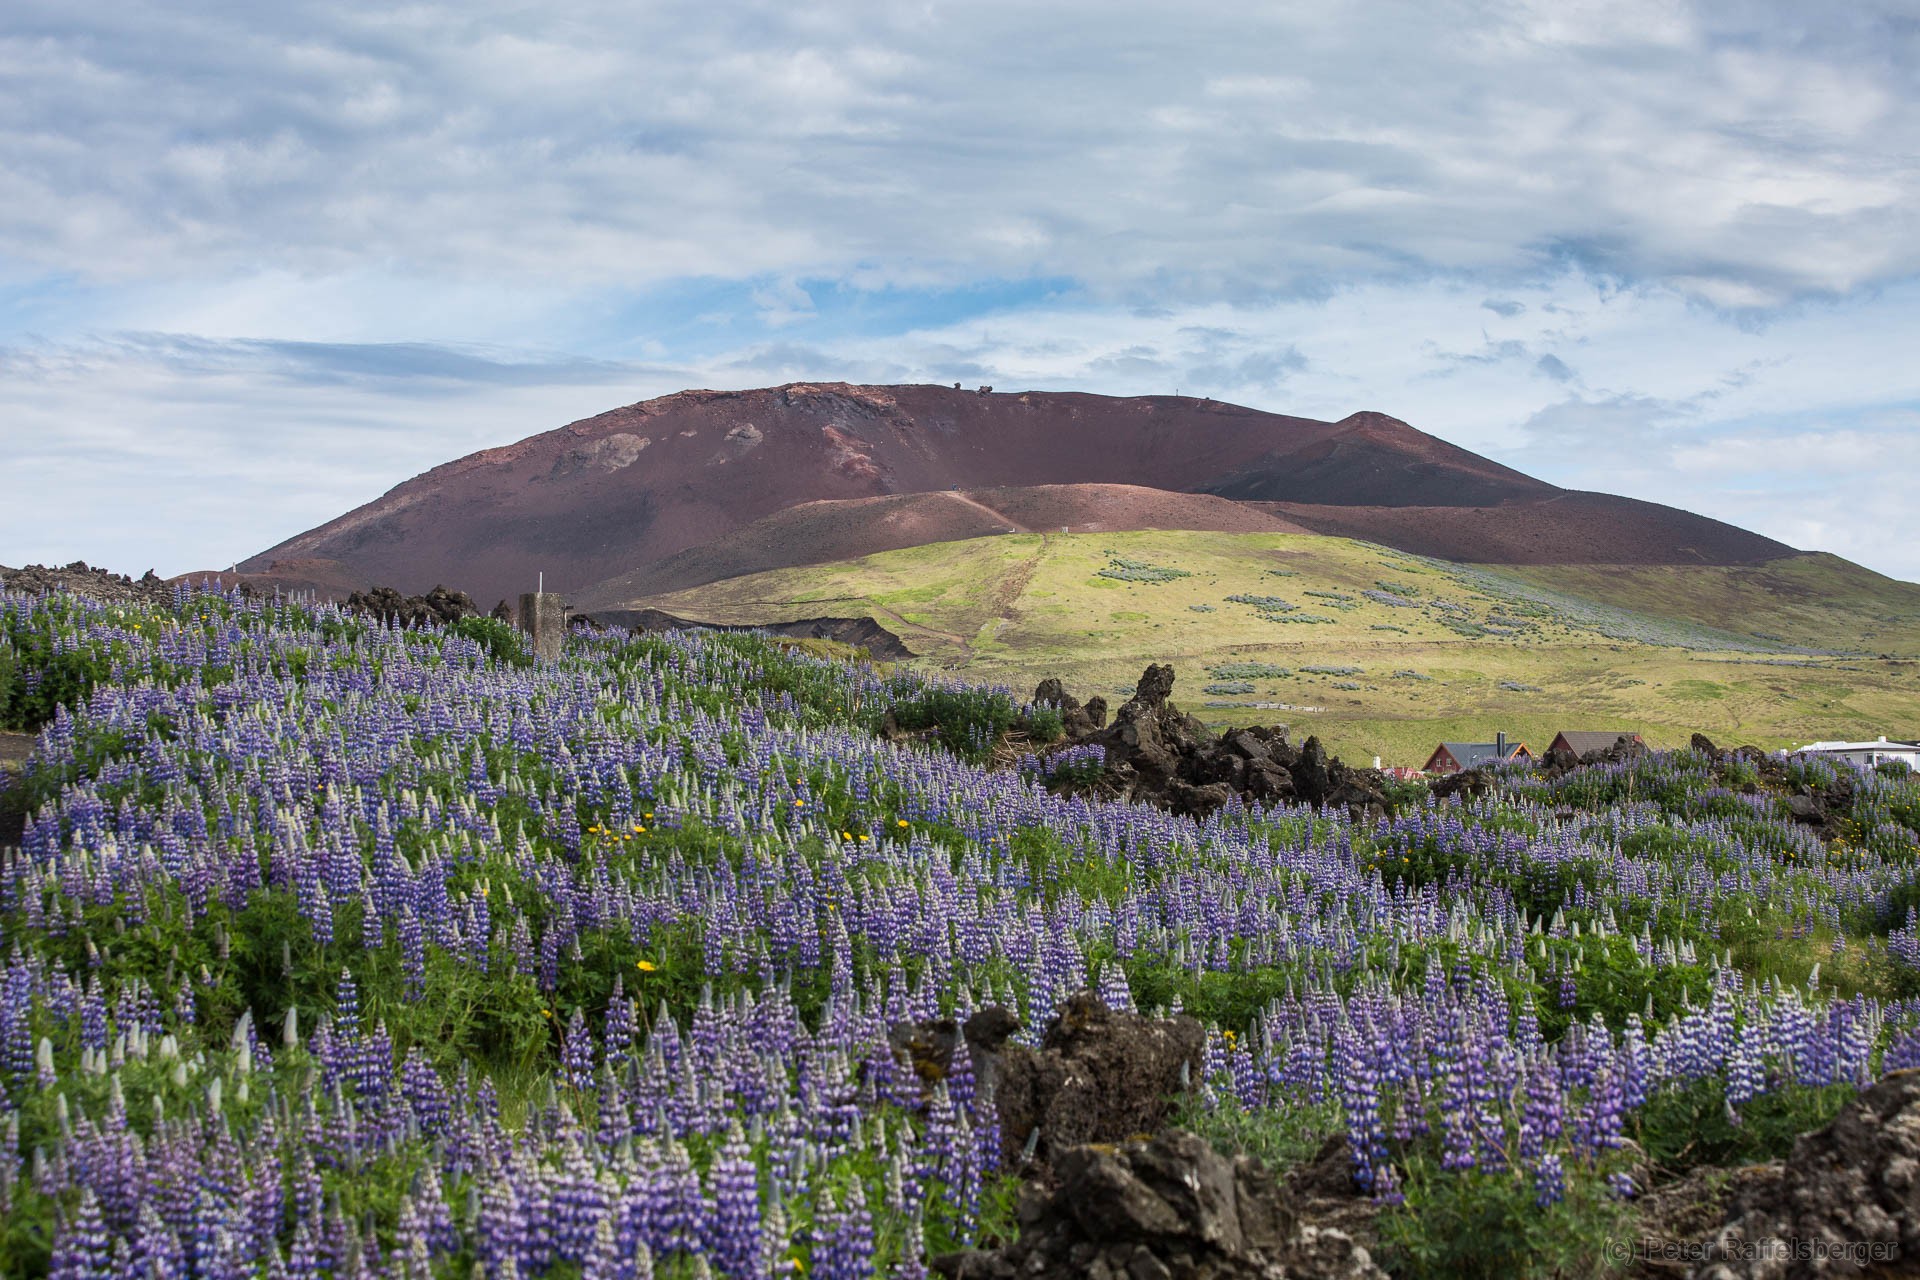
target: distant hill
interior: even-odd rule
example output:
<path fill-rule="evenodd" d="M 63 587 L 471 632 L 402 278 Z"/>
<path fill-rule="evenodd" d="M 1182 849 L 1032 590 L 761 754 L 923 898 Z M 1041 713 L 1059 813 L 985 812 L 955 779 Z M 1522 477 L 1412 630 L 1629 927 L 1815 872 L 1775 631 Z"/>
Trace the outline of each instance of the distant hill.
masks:
<path fill-rule="evenodd" d="M 541 572 L 549 587 L 600 603 L 762 571 L 1022 528 L 1094 527 L 1336 533 L 1465 561 L 1513 563 L 1756 564 L 1793 553 L 1791 548 L 1733 527 L 1659 505 L 1561 490 L 1373 412 L 1329 423 L 1189 397 L 1111 397 L 1074 393 L 983 393 L 938 386 L 856 386 L 834 382 L 735 392 L 688 391 L 636 404 L 438 466 L 365 505 L 242 562 L 241 573 L 337 583 L 382 583 L 415 593 L 444 581 L 487 601 L 530 589 Z"/>

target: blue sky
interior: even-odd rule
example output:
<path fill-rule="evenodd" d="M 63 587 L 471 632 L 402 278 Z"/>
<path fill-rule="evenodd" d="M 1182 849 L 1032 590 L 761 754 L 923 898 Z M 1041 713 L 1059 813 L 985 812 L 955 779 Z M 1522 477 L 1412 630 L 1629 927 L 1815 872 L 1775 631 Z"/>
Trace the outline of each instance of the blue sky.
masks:
<path fill-rule="evenodd" d="M 0 562 L 76 559 L 166 573 L 227 564 L 340 512 L 441 461 L 658 393 L 829 378 L 1206 395 L 1319 418 L 1377 409 L 1555 482 L 1665 501 L 1920 580 L 1920 359 L 1920 22 L 1910 4 L 1586 2 L 1288 4 L 972 3 L 420 3 L 10 0 L 0 18 Z"/>

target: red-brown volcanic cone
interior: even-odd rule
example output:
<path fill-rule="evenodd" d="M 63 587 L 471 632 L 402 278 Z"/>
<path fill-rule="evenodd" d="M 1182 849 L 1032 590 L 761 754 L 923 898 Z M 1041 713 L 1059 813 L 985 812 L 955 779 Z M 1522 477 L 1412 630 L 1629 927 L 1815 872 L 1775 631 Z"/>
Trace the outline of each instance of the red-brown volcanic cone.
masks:
<path fill-rule="evenodd" d="M 1389 491 L 1399 501 L 1444 505 L 1461 493 L 1533 496 L 1552 489 L 1375 414 L 1332 424 L 1186 397 L 1117 398 L 1067 393 L 982 394 L 934 386 L 863 387 L 844 384 L 796 384 L 745 392 L 692 391 L 647 401 L 443 465 L 397 487 L 381 498 L 242 563 L 241 570 L 262 572 L 274 559 L 321 558 L 339 561 L 368 580 L 416 593 L 442 581 L 487 600 L 531 589 L 542 571 L 550 588 L 569 592 L 706 543 L 795 504 L 960 488 L 1105 483 L 1194 491 L 1225 488 L 1298 497 L 1303 484 L 1322 501 L 1347 501 L 1339 486 L 1364 473 L 1368 495 Z M 1298 454 L 1300 480 L 1286 482 Z"/>
<path fill-rule="evenodd" d="M 275 561 L 332 560 L 346 577 L 417 593 L 443 582 L 485 602 L 531 589 L 542 572 L 550 589 L 571 593 L 701 547 L 711 554 L 675 567 L 676 581 L 772 555 L 780 564 L 842 558 L 994 529 L 993 515 L 918 503 L 874 509 L 834 508 L 849 527 L 826 531 L 812 513 L 720 546 L 730 536 L 791 507 L 946 492 L 1117 484 L 1283 506 L 1264 513 L 1318 531 L 1337 532 L 1467 560 L 1512 559 L 1530 543 L 1497 514 L 1525 505 L 1539 528 L 1564 531 L 1540 545 L 1608 546 L 1620 562 L 1748 561 L 1787 553 L 1781 545 L 1666 508 L 1593 495 L 1581 514 L 1550 511 L 1541 500 L 1574 496 L 1377 414 L 1362 413 L 1333 424 L 1182 397 L 1117 398 L 1071 393 L 984 394 L 936 386 L 869 387 L 834 383 L 733 392 L 690 391 L 636 404 L 437 467 L 374 501 L 240 564 L 243 573 L 265 573 Z M 1091 521 L 1038 508 L 1028 515 L 1007 509 L 1009 524 L 1045 527 Z M 801 539 L 798 549 L 752 552 L 754 542 L 779 535 Z M 1219 528 L 1190 510 L 1167 527 Z M 1142 517 L 1121 517 L 1107 527 L 1142 527 Z"/>

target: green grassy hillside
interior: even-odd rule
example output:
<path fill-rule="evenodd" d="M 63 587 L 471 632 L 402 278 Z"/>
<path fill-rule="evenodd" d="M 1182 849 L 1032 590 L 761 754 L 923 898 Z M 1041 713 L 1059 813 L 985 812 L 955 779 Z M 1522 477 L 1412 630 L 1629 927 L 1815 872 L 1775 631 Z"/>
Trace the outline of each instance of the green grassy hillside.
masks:
<path fill-rule="evenodd" d="M 1750 636 L 1783 644 L 1843 648 L 1913 657 L 1920 651 L 1920 585 L 1893 580 L 1834 555 L 1812 553 L 1752 566 L 1708 567 L 1664 566 L 1502 566 L 1496 571 L 1530 584 L 1605 604 L 1708 625 L 1723 619 L 1737 619 Z"/>
<path fill-rule="evenodd" d="M 1123 695 L 1146 661 L 1173 661 L 1180 675 L 1175 700 L 1214 723 L 1286 722 L 1352 757 L 1418 764 L 1441 738 L 1487 739 L 1497 728 L 1542 747 L 1558 728 L 1636 728 L 1657 744 L 1683 743 L 1692 731 L 1768 747 L 1811 738 L 1920 731 L 1920 590 L 1827 557 L 1808 556 L 1762 568 L 1478 568 L 1435 561 L 1352 540 L 1298 535 L 1139 531 L 1066 535 L 1013 535 L 917 547 L 838 564 L 777 571 L 633 602 L 708 621 L 735 623 L 870 612 L 931 664 L 1028 689 L 1043 675 L 1060 675 L 1081 694 Z"/>

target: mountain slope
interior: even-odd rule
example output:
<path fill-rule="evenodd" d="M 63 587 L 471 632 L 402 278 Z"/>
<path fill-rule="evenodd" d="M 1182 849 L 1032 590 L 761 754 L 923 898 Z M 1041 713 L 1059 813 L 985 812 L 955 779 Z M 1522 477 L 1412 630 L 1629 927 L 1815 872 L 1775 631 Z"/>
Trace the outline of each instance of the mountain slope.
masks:
<path fill-rule="evenodd" d="M 1663 744 L 1683 745 L 1695 729 L 1772 748 L 1823 737 L 1893 735 L 1920 721 L 1920 685 L 1911 678 L 1920 650 L 1920 588 L 1856 569 L 1831 593 L 1820 585 L 1846 565 L 1827 556 L 1798 556 L 1758 566 L 1655 566 L 1628 570 L 1462 566 L 1334 536 L 1154 530 L 984 537 L 749 575 L 627 602 L 698 620 L 739 625 L 820 616 L 871 617 L 926 663 L 1027 690 L 1044 676 L 1063 676 L 1081 693 L 1113 693 L 1152 660 L 1174 663 L 1189 707 L 1219 723 L 1286 721 L 1356 757 L 1418 765 L 1441 737 L 1484 741 L 1503 728 L 1540 746 L 1561 728 L 1632 728 Z"/>
<path fill-rule="evenodd" d="M 572 593 L 720 540 L 770 516 L 807 503 L 855 501 L 943 491 L 1095 484 L 1140 486 L 1216 497 L 1350 509 L 1356 522 L 1458 522 L 1461 512 L 1553 501 L 1561 491 L 1378 414 L 1362 413 L 1334 424 L 1183 397 L 1116 398 L 1074 393 L 983 394 L 942 386 L 795 385 L 742 392 L 690 391 L 632 405 L 437 467 L 374 501 L 241 563 L 247 573 L 295 560 L 332 560 L 367 579 L 418 592 L 437 582 L 458 583 L 482 600 L 529 590 L 540 572 L 552 588 Z M 1787 554 L 1791 549 L 1747 534 L 1707 553 L 1745 560 Z M 1471 538 L 1452 537 L 1450 554 L 1485 561 Z M 830 556 L 884 550 L 887 540 L 857 548 L 842 537 Z M 1296 517 L 1269 510 L 1291 528 Z"/>
<path fill-rule="evenodd" d="M 1497 564 L 1664 565 L 1735 565 L 1763 563 L 1796 554 L 1783 543 L 1695 513 L 1627 497 L 1579 491 L 1554 491 L 1547 496 L 1491 506 L 1343 505 L 1286 501 L 1248 504 L 1322 534 L 1366 539 L 1413 553 L 1466 562 Z"/>
<path fill-rule="evenodd" d="M 1296 522 L 1223 498 L 1125 485 L 1087 484 L 939 491 L 872 498 L 804 503 L 779 511 L 711 542 L 603 581 L 574 594 L 574 605 L 588 611 L 613 607 L 638 596 L 669 592 L 771 570 L 846 560 L 898 549 L 1015 532 L 1070 530 L 1085 532 L 1157 528 L 1230 532 L 1312 532 Z"/>

